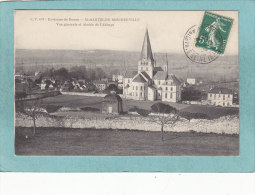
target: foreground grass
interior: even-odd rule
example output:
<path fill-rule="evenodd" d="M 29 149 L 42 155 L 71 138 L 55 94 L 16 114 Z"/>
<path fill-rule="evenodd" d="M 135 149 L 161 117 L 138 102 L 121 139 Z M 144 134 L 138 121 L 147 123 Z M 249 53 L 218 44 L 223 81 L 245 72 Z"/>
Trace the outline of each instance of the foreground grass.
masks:
<path fill-rule="evenodd" d="M 227 135 L 205 134 L 190 132 L 185 133 L 165 132 L 165 140 L 163 143 L 160 138 L 160 132 L 152 132 L 123 130 L 108 130 L 86 129 L 54 128 L 37 128 L 37 133 L 34 137 L 32 128 L 22 127 L 15 127 L 15 151 L 16 155 L 84 155 L 91 156 L 95 155 L 106 156 L 146 156 L 159 155 L 180 156 L 184 155 L 193 156 L 232 156 L 239 155 L 239 135 Z"/>

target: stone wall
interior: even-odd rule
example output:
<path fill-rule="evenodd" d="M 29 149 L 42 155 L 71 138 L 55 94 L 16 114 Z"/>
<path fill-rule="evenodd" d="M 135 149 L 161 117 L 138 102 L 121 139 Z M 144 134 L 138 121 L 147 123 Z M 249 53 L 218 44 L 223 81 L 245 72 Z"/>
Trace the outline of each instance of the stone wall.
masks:
<path fill-rule="evenodd" d="M 151 122 L 149 117 L 134 116 L 130 117 L 125 116 L 121 116 L 103 119 L 99 119 L 95 117 L 90 119 L 67 116 L 63 118 L 59 117 L 39 117 L 36 122 L 38 127 L 55 127 L 78 128 L 84 128 L 107 129 L 128 129 L 133 130 L 156 131 L 160 131 L 160 127 L 158 124 Z M 166 125 L 164 128 L 165 131 L 181 132 L 194 131 L 196 132 L 226 134 L 239 134 L 239 118 L 236 116 L 225 116 L 220 118 L 212 120 L 200 119 L 194 119 L 190 121 L 190 122 L 184 119 L 181 121 L 177 122 L 175 126 L 173 127 Z M 20 114 L 16 115 L 15 126 L 32 127 L 33 125 L 32 120 L 23 115 Z"/>

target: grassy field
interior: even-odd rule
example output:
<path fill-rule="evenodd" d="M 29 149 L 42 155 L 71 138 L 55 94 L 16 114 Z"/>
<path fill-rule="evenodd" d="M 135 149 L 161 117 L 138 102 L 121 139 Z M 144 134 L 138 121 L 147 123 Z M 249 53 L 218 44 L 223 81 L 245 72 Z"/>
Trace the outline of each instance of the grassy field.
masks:
<path fill-rule="evenodd" d="M 24 128 L 18 127 L 16 129 L 15 146 L 15 155 L 79 155 L 122 156 L 134 155 L 143 156 L 158 155 L 181 156 L 185 155 L 192 156 L 232 156 L 239 155 L 239 135 L 223 135 L 211 134 L 191 133 L 193 132 L 185 133 L 164 132 L 164 140 L 162 143 L 160 136 L 160 132 L 131 131 L 129 130 L 104 130 L 86 129 L 52 128 L 38 128 L 35 137 L 32 132 L 32 128 Z"/>
<path fill-rule="evenodd" d="M 74 108 L 88 107 L 92 107 L 100 109 L 101 107 L 101 103 L 103 99 L 102 97 L 96 97 L 69 95 L 58 95 L 60 96 L 50 97 L 46 98 L 43 100 L 45 105 L 56 105 L 69 107 Z M 190 112 L 197 112 L 204 113 L 211 117 L 212 118 L 216 118 L 227 115 L 234 114 L 238 114 L 240 109 L 236 108 L 231 108 L 219 107 L 211 106 L 191 105 L 175 103 L 166 103 L 178 109 L 178 110 Z M 131 107 L 132 109 L 135 105 L 136 106 L 143 109 L 149 110 L 151 109 L 151 105 L 152 105 L 156 102 L 146 101 L 139 101 L 123 99 L 123 108 L 124 112 L 127 112 Z"/>

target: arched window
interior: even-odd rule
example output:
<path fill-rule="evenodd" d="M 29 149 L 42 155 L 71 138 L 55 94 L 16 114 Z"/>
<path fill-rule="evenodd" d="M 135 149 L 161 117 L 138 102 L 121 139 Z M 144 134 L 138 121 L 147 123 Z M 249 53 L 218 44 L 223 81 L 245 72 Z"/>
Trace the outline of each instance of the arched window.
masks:
<path fill-rule="evenodd" d="M 165 93 L 165 98 L 167 98 L 167 93 Z"/>
<path fill-rule="evenodd" d="M 168 89 L 168 87 L 166 87 L 166 92 Z"/>

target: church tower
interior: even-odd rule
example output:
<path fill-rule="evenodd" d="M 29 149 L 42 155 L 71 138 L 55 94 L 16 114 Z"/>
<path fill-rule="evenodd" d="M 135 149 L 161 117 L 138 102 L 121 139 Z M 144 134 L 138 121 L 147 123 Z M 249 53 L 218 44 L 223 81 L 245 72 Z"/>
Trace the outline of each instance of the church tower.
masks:
<path fill-rule="evenodd" d="M 144 39 L 141 53 L 139 62 L 138 63 L 138 73 L 145 71 L 150 77 L 151 79 L 153 76 L 153 72 L 154 66 L 155 60 L 154 62 L 151 46 L 148 31 L 147 27 L 146 29 L 145 35 Z"/>

